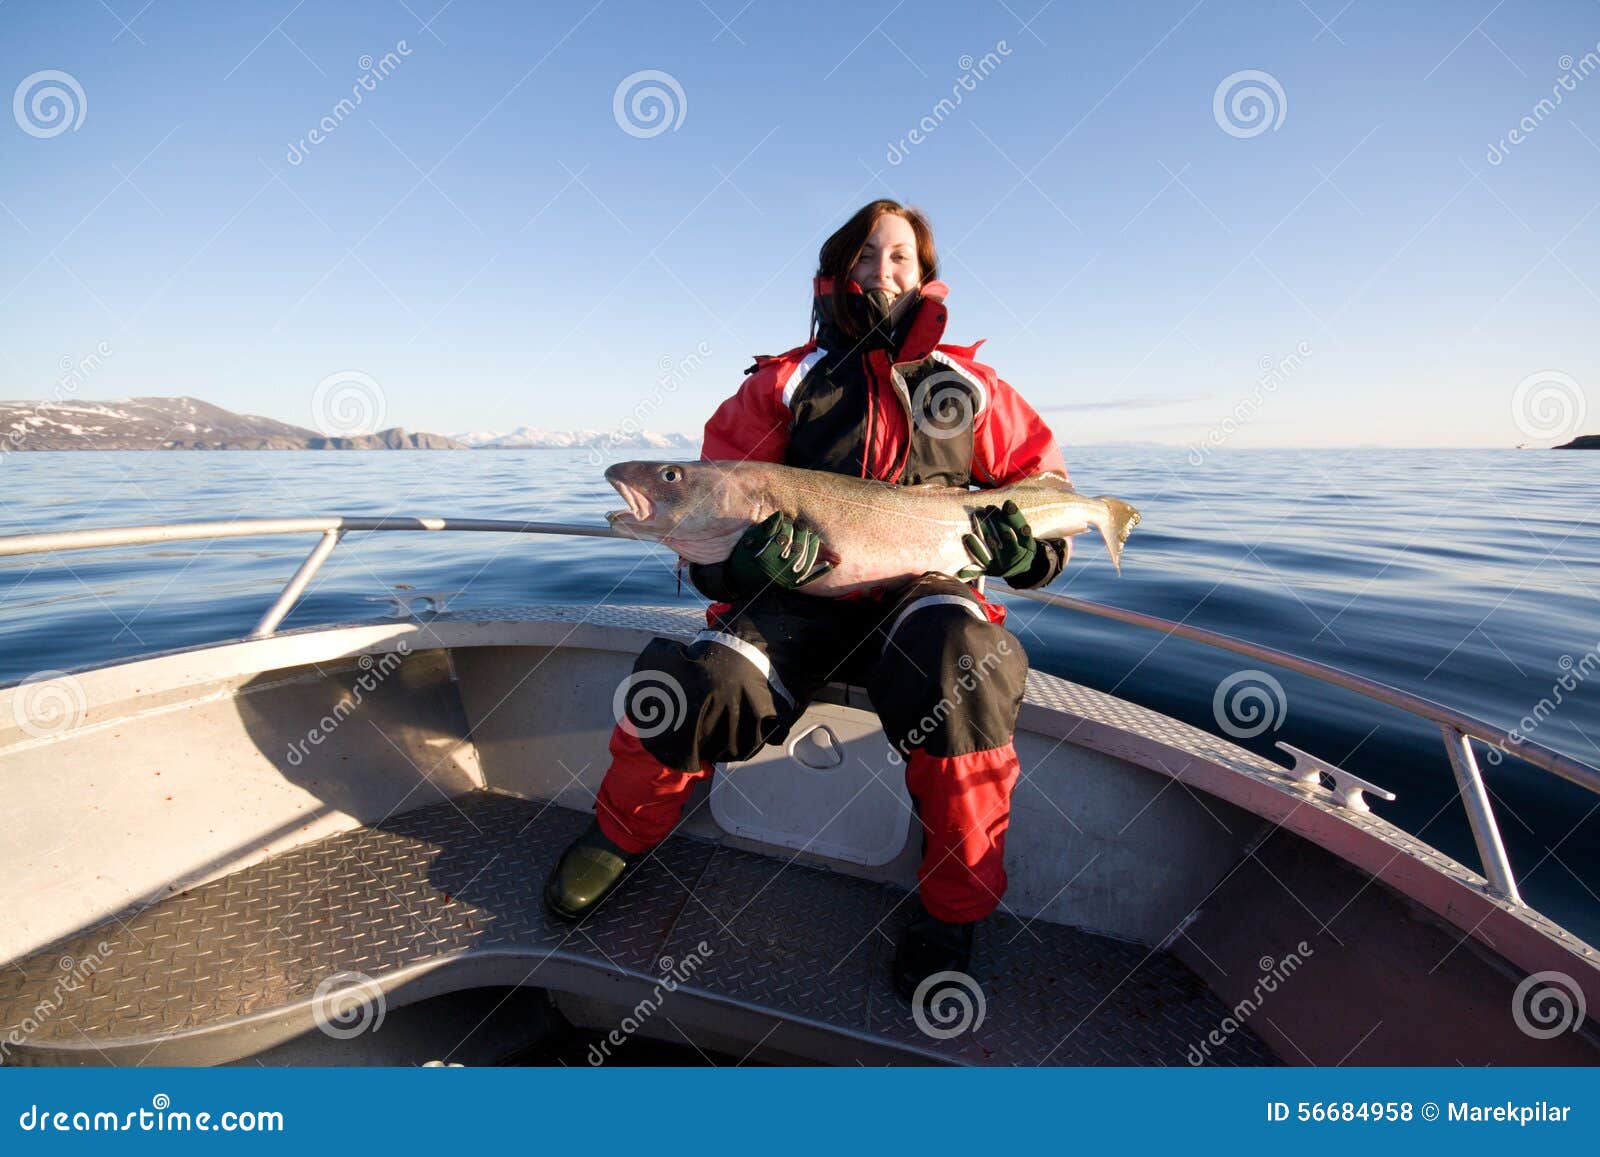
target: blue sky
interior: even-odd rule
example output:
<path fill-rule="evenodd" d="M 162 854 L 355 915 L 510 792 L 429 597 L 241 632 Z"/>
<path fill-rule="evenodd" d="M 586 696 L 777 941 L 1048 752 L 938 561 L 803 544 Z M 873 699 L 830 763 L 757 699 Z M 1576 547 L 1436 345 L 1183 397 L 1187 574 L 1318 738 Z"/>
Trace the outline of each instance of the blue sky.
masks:
<path fill-rule="evenodd" d="M 467 0 L 240 3 L 4 0 L 0 7 L 0 96 L 44 69 L 67 73 L 82 91 L 81 124 L 57 133 L 28 106 L 0 121 L 0 398 L 59 394 L 62 368 L 104 349 L 74 397 L 189 393 L 228 407 L 312 426 L 318 382 L 351 371 L 378 384 L 386 423 L 439 432 L 524 426 L 613 428 L 641 416 L 651 429 L 695 432 L 755 355 L 803 342 L 819 241 L 868 198 L 893 195 L 927 210 L 941 246 L 954 343 L 989 339 L 981 355 L 1048 416 L 1064 444 L 1136 439 L 1185 444 L 1221 434 L 1230 445 L 1515 445 L 1537 431 L 1600 427 L 1600 74 L 1576 77 L 1585 54 L 1600 52 L 1600 3 L 1561 3 L 1067 3 L 723 0 L 516 5 Z M 672 77 L 675 128 L 618 122 L 613 101 L 624 78 L 648 69 Z M 1215 97 L 1225 78 L 1249 69 L 1272 78 L 1273 128 L 1218 119 Z M 1517 385 L 1533 377 L 1560 413 L 1516 421 Z M 1527 116 L 1535 126 L 1491 163 L 1488 152 Z M 1293 369 L 1264 391 L 1261 367 L 1294 356 Z M 335 128 L 312 145 L 306 134 L 331 115 Z M 334 115 L 366 74 L 361 104 Z M 1535 114 L 1566 74 L 1561 104 Z M 662 367 L 689 364 L 663 389 Z M 373 82 L 368 60 L 395 62 Z"/>

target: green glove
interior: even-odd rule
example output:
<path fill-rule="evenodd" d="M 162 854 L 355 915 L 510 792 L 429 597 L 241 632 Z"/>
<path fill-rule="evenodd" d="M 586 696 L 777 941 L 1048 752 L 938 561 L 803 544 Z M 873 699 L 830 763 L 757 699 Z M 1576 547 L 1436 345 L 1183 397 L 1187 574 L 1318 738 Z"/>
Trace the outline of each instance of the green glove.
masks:
<path fill-rule="evenodd" d="M 958 577 L 968 580 L 981 574 L 1001 578 L 1009 578 L 1029 571 L 1034 565 L 1038 550 L 1038 543 L 1016 503 L 1008 500 L 1003 507 L 987 506 L 975 512 L 973 518 L 975 529 L 982 534 L 967 534 L 962 537 L 964 545 L 977 564 L 958 573 Z"/>
<path fill-rule="evenodd" d="M 754 594 L 772 585 L 787 590 L 797 589 L 819 578 L 834 567 L 831 561 L 818 561 L 824 544 L 817 533 L 795 522 L 780 512 L 749 528 L 742 536 L 724 564 L 724 573 L 732 586 L 741 592 Z"/>

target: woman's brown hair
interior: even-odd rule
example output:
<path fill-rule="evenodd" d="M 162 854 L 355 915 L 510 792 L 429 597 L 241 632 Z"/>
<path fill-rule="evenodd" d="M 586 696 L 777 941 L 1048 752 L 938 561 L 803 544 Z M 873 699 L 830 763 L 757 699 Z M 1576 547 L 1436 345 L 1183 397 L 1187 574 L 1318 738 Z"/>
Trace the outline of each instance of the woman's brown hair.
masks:
<path fill-rule="evenodd" d="M 824 242 L 820 250 L 817 276 L 831 278 L 833 282 L 831 294 L 834 318 L 842 331 L 853 340 L 863 335 L 853 313 L 847 306 L 849 276 L 879 218 L 887 214 L 899 215 L 910 224 L 915 238 L 921 284 L 936 277 L 938 260 L 931 224 L 920 210 L 889 199 L 879 199 L 866 204 Z"/>

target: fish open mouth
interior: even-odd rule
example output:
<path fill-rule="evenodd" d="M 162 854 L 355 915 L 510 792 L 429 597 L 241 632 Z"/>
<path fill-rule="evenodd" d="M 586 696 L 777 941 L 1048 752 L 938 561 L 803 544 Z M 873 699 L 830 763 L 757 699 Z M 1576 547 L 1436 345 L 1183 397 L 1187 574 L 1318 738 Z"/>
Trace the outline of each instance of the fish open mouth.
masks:
<path fill-rule="evenodd" d="M 646 494 L 618 479 L 611 479 L 612 485 L 628 505 L 628 509 L 608 512 L 606 516 L 609 523 L 616 523 L 619 519 L 635 523 L 644 523 L 649 521 L 654 513 L 654 505 Z"/>

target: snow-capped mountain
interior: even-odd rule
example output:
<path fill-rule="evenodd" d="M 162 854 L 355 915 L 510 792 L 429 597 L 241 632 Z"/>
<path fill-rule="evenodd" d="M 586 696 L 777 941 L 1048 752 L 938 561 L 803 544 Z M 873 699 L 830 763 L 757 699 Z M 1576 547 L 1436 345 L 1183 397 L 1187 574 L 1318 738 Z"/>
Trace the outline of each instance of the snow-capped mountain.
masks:
<path fill-rule="evenodd" d="M 17 450 L 292 449 L 500 449 L 590 448 L 604 450 L 697 451 L 700 439 L 685 435 L 593 429 L 553 430 L 524 426 L 508 432 L 481 430 L 448 438 L 396 428 L 363 435 L 334 436 L 260 416 L 235 413 L 193 397 L 139 397 L 107 401 L 0 401 L 0 453 Z"/>
<path fill-rule="evenodd" d="M 39 450 L 147 450 L 170 449 L 253 450 L 341 449 L 460 449 L 456 444 L 432 434 L 412 434 L 398 427 L 365 435 L 334 436 L 260 416 L 235 413 L 193 397 L 140 397 L 106 401 L 76 401 L 60 402 L 0 401 L 0 452 Z"/>
<path fill-rule="evenodd" d="M 588 429 L 556 430 L 523 426 L 509 432 L 489 431 L 475 431 L 450 435 L 453 440 L 475 449 L 525 449 L 529 448 L 672 449 L 695 450 L 700 440 L 680 433 L 660 434 L 643 431 L 631 435 L 609 430 Z"/>

